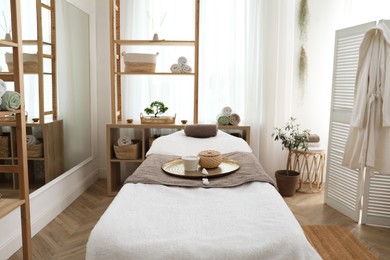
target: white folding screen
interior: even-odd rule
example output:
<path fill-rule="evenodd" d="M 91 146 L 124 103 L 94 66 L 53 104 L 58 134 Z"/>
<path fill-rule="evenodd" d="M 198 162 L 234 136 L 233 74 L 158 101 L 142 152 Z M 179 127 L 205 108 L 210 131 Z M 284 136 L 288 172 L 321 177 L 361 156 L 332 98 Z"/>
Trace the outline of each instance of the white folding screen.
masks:
<path fill-rule="evenodd" d="M 390 226 L 390 175 L 385 175 L 377 173 L 373 175 L 367 174 L 365 189 L 363 201 L 362 218 L 362 223 L 367 224 L 377 225 L 384 226 Z"/>
<path fill-rule="evenodd" d="M 356 221 L 359 221 L 361 206 L 358 194 L 358 190 L 361 180 L 359 177 L 359 172 L 341 166 L 344 150 L 348 135 L 354 99 L 355 81 L 359 55 L 359 48 L 365 33 L 368 29 L 372 28 L 377 23 L 373 22 L 357 26 L 336 31 L 335 42 L 335 50 L 333 74 L 331 113 L 329 133 L 328 155 L 326 179 L 325 202 L 342 213 Z"/>
<path fill-rule="evenodd" d="M 343 158 L 345 145 L 348 137 L 350 123 L 354 100 L 355 86 L 355 81 L 359 55 L 359 48 L 364 36 L 365 32 L 375 26 L 376 22 L 368 23 L 336 31 L 332 96 L 331 113 L 329 133 L 328 156 L 326 178 L 325 203 L 336 209 L 347 216 L 358 222 L 377 225 L 390 226 L 390 175 L 374 174 L 361 170 L 362 172 L 343 167 L 341 164 Z M 361 185 L 365 185 L 362 195 L 359 191 Z"/>

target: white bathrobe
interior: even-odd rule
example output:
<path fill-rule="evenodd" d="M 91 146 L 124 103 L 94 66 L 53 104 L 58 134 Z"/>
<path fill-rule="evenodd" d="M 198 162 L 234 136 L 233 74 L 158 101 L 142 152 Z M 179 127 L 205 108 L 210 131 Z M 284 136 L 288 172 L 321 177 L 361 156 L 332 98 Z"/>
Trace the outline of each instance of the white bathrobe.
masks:
<path fill-rule="evenodd" d="M 366 33 L 359 50 L 359 61 L 356 79 L 355 98 L 354 108 L 352 113 L 351 126 L 348 139 L 346 144 L 343 162 L 343 166 L 355 169 L 366 167 L 378 172 L 390 174 L 390 29 L 381 21 L 377 26 L 373 28 Z"/>

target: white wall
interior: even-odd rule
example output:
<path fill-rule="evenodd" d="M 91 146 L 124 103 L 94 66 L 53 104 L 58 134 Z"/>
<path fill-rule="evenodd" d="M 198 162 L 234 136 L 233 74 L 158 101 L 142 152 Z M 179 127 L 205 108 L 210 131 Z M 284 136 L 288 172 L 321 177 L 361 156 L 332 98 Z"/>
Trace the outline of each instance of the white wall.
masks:
<path fill-rule="evenodd" d="M 308 0 L 310 15 L 308 27 L 308 39 L 305 45 L 308 59 L 308 70 L 307 85 L 302 95 L 302 91 L 298 86 L 298 79 L 296 79 L 296 85 L 293 99 L 295 104 L 292 108 L 292 114 L 297 116 L 302 123 L 302 127 L 312 129 L 311 133 L 316 133 L 320 135 L 322 144 L 327 145 L 330 111 L 330 102 L 332 86 L 335 30 L 344 28 L 381 19 L 390 18 L 390 1 L 384 0 L 362 0 L 358 1 L 350 0 L 332 0 L 324 1 Z M 298 55 L 300 45 L 296 45 Z M 297 54 L 296 61 L 297 65 L 299 63 Z"/>
<path fill-rule="evenodd" d="M 295 72 L 295 85 L 293 97 L 292 115 L 296 116 L 301 123 L 302 129 L 310 129 L 312 134 L 318 134 L 321 139 L 321 144 L 326 148 L 328 141 L 329 115 L 330 111 L 330 103 L 332 87 L 334 47 L 334 39 L 335 31 L 339 25 L 344 13 L 344 1 L 336 0 L 330 0 L 328 1 L 308 1 L 310 14 L 307 33 L 307 41 L 302 41 L 296 40 L 296 48 L 295 67 L 298 68 L 300 51 L 301 43 L 305 47 L 308 60 L 308 65 L 306 81 L 304 87 L 299 83 L 298 74 L 298 69 Z M 297 30 L 295 39 L 299 39 L 299 31 Z M 297 7 L 297 18 L 298 16 L 298 5 Z"/>

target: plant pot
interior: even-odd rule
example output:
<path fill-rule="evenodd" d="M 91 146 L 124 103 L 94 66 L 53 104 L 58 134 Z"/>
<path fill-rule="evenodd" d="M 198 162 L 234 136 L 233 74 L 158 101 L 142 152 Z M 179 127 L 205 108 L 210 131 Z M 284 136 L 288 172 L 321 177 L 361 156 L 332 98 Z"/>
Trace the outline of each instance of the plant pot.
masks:
<path fill-rule="evenodd" d="M 299 184 L 299 177 L 300 173 L 296 171 L 288 170 L 290 171 L 284 170 L 279 170 L 275 172 L 275 176 L 279 192 L 283 197 L 290 197 L 294 196 Z"/>

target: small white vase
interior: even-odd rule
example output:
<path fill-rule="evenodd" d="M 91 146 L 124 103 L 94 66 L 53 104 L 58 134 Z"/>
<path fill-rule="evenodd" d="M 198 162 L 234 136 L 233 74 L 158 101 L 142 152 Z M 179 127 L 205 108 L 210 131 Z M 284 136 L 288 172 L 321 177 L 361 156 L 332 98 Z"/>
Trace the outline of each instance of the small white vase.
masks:
<path fill-rule="evenodd" d="M 156 32 L 153 36 L 153 41 L 158 41 L 159 39 L 159 37 L 157 33 Z"/>
<path fill-rule="evenodd" d="M 7 41 L 12 41 L 11 34 L 10 33 L 6 33 L 5 36 L 4 40 L 5 39 Z"/>

